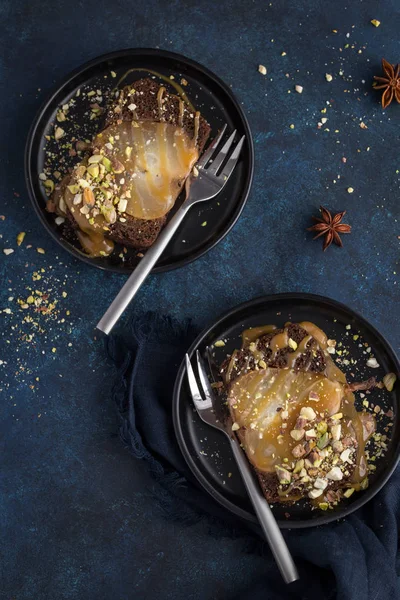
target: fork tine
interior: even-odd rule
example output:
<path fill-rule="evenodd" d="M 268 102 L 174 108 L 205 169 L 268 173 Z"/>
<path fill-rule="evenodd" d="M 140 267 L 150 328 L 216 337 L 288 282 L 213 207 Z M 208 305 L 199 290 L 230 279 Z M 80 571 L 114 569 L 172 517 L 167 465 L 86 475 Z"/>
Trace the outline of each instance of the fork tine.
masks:
<path fill-rule="evenodd" d="M 204 168 L 209 160 L 210 160 L 216 148 L 219 144 L 227 128 L 227 124 L 225 124 L 215 139 L 211 143 L 207 149 L 203 154 L 199 160 L 196 165 L 199 168 Z"/>
<path fill-rule="evenodd" d="M 232 144 L 236 134 L 236 129 L 234 131 L 225 143 L 224 145 L 217 155 L 210 166 L 207 170 L 208 173 L 215 175 L 225 159 L 227 155 Z"/>
<path fill-rule="evenodd" d="M 223 179 L 224 183 L 228 180 L 231 174 L 235 167 L 240 155 L 245 138 L 243 135 L 242 137 L 232 153 L 219 177 Z"/>
<path fill-rule="evenodd" d="M 197 408 L 197 405 L 203 403 L 203 400 L 200 393 L 194 373 L 193 368 L 192 368 L 188 354 L 185 355 L 186 361 L 186 365 L 188 380 L 189 385 L 192 398 L 195 405 Z"/>
<path fill-rule="evenodd" d="M 205 367 L 204 362 L 200 354 L 199 350 L 197 350 L 196 353 L 197 364 L 199 377 L 205 397 L 208 401 L 212 403 L 213 394 L 212 390 L 211 385 L 207 376 Z"/>

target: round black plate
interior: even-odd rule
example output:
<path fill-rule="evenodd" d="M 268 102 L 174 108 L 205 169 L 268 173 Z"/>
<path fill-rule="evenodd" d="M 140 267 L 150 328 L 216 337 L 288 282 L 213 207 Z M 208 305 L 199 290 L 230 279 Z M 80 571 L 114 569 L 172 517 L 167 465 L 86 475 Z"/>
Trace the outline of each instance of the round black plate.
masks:
<path fill-rule="evenodd" d="M 373 375 L 380 379 L 388 372 L 400 373 L 400 365 L 391 347 L 379 332 L 357 313 L 338 302 L 320 296 L 295 293 L 269 296 L 254 299 L 231 310 L 198 337 L 189 350 L 190 357 L 198 348 L 202 352 L 220 338 L 227 342 L 224 348 L 214 348 L 217 365 L 221 363 L 227 355 L 241 344 L 240 336 L 243 330 L 251 327 L 269 324 L 283 325 L 288 320 L 295 322 L 306 320 L 314 322 L 324 330 L 331 339 L 343 340 L 358 364 L 343 368 L 354 374 L 350 379 L 361 381 Z M 175 432 L 182 452 L 190 468 L 200 484 L 215 500 L 240 517 L 252 521 L 256 519 L 232 456 L 228 441 L 222 433 L 204 424 L 195 412 L 186 380 L 186 369 L 182 361 L 175 384 L 173 400 L 173 413 Z M 391 394 L 385 390 L 374 390 L 367 398 L 380 406 L 382 412 L 392 408 L 394 412 L 394 420 L 387 452 L 384 457 L 376 462 L 376 471 L 370 479 L 370 485 L 367 490 L 353 494 L 348 500 L 344 499 L 336 509 L 325 512 L 312 510 L 308 502 L 303 501 L 291 506 L 273 505 L 274 514 L 281 528 L 300 528 L 324 524 L 345 516 L 357 509 L 374 496 L 386 482 L 394 470 L 400 457 L 399 414 L 400 393 L 398 382 Z M 366 367 L 368 354 L 363 354 L 367 346 L 358 347 L 365 342 L 370 347 L 380 365 L 379 370 Z M 383 415 L 382 420 L 378 420 L 378 432 L 383 433 L 383 428 L 391 421 Z M 353 341 L 353 335 L 360 335 L 359 339 Z"/>
<path fill-rule="evenodd" d="M 253 176 L 254 152 L 251 134 L 246 117 L 230 89 L 210 71 L 201 65 L 178 54 L 156 49 L 127 49 L 99 57 L 85 64 L 67 77 L 46 102 L 35 119 L 28 137 L 25 156 L 25 173 L 28 190 L 36 212 L 47 230 L 58 243 L 75 256 L 96 267 L 119 272 L 131 272 L 139 260 L 136 250 L 130 249 L 122 261 L 119 255 L 123 249 L 118 244 L 112 255 L 106 258 L 91 258 L 81 251 L 79 242 L 71 243 L 62 238 L 60 228 L 55 223 L 54 216 L 45 211 L 46 196 L 39 178 L 45 162 L 46 135 L 53 134 L 57 110 L 71 99 L 76 97 L 77 90 L 99 89 L 105 93 L 113 88 L 122 76 L 131 68 L 144 69 L 130 74 L 121 85 L 125 85 L 140 78 L 151 76 L 145 69 L 150 69 L 167 76 L 173 75 L 178 83 L 182 77 L 189 83 L 184 89 L 190 99 L 208 121 L 212 128 L 210 140 L 226 122 L 229 130 L 238 129 L 238 135 L 246 134 L 246 140 L 240 160 L 228 183 L 218 197 L 191 210 L 153 271 L 164 271 L 182 266 L 201 256 L 224 238 L 239 217 L 248 196 Z M 89 100 L 80 102 L 79 97 L 73 110 L 75 123 L 85 123 L 84 140 L 99 130 L 99 121 L 88 121 Z M 48 144 L 50 151 L 60 152 L 60 146 L 53 141 Z M 68 122 L 60 123 L 68 134 Z M 76 163 L 78 158 L 69 159 L 70 164 Z M 73 132 L 79 139 L 79 132 Z"/>

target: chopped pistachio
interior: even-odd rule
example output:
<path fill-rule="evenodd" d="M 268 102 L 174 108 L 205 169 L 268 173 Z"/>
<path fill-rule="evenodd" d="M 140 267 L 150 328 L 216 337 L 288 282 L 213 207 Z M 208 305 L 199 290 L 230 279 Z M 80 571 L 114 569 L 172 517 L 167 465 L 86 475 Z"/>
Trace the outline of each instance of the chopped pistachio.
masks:
<path fill-rule="evenodd" d="M 117 218 L 117 216 L 116 211 L 114 207 L 109 207 L 102 205 L 100 208 L 102 214 L 107 222 L 107 223 L 112 224 L 116 222 Z"/>
<path fill-rule="evenodd" d="M 89 164 L 98 163 L 104 158 L 103 155 L 99 154 L 95 155 L 93 155 L 89 157 L 88 162 Z"/>
<path fill-rule="evenodd" d="M 78 184 L 84 189 L 90 187 L 90 185 L 88 181 L 82 178 L 78 180 Z"/>
<path fill-rule="evenodd" d="M 317 442 L 317 446 L 319 449 L 323 449 L 328 445 L 329 441 L 329 435 L 326 431 L 320 438 Z"/>
<path fill-rule="evenodd" d="M 368 367 L 373 368 L 379 368 L 380 365 L 379 364 L 376 359 L 377 358 L 371 357 L 372 358 L 368 359 L 366 363 Z"/>
<path fill-rule="evenodd" d="M 314 487 L 317 489 L 325 490 L 328 485 L 328 481 L 326 479 L 318 476 L 314 483 Z"/>
<path fill-rule="evenodd" d="M 65 134 L 65 131 L 60 127 L 56 127 L 54 136 L 56 141 L 60 140 Z"/>
<path fill-rule="evenodd" d="M 331 427 L 331 433 L 333 441 L 338 441 L 340 440 L 341 432 L 341 424 L 336 424 Z"/>
<path fill-rule="evenodd" d="M 300 416 L 310 421 L 314 420 L 316 418 L 316 414 L 312 407 L 302 407 L 300 411 Z"/>
<path fill-rule="evenodd" d="M 67 186 L 67 188 L 71 193 L 75 195 L 78 194 L 80 189 L 78 185 L 74 184 L 75 185 L 71 185 Z"/>
<path fill-rule="evenodd" d="M 297 461 L 295 467 L 293 471 L 294 474 L 299 473 L 303 469 L 304 465 L 304 459 L 301 459 Z"/>
<path fill-rule="evenodd" d="M 17 235 L 16 242 L 17 240 L 17 245 L 20 246 L 23 242 L 26 235 L 26 233 L 25 232 L 21 232 Z"/>
<path fill-rule="evenodd" d="M 125 212 L 127 207 L 127 200 L 125 199 L 120 199 L 118 203 L 118 211 L 121 212 Z"/>
<path fill-rule="evenodd" d="M 376 19 L 372 19 L 371 22 L 371 24 L 375 26 L 375 27 L 379 27 L 381 23 L 380 21 Z"/>
<path fill-rule="evenodd" d="M 290 484 L 291 480 L 291 474 L 288 470 L 281 466 L 277 465 L 275 465 L 275 470 L 280 484 L 285 485 Z"/>
<path fill-rule="evenodd" d="M 393 373 L 387 373 L 383 378 L 383 382 L 385 387 L 387 391 L 391 392 L 392 391 L 397 378 L 395 374 Z"/>
<path fill-rule="evenodd" d="M 102 157 L 101 162 L 105 167 L 106 171 L 110 172 L 112 171 L 112 167 L 111 162 L 107 157 L 103 156 Z"/>
<path fill-rule="evenodd" d="M 335 466 L 327 473 L 326 477 L 331 480 L 336 481 L 342 480 L 343 476 L 343 474 L 339 467 Z"/>
<path fill-rule="evenodd" d="M 43 184 L 49 191 L 51 194 L 53 191 L 55 186 L 53 181 L 49 179 L 46 179 Z"/>
<path fill-rule="evenodd" d="M 222 340 L 217 340 L 214 344 L 215 347 L 221 347 L 225 346 L 225 342 Z"/>
<path fill-rule="evenodd" d="M 125 171 L 125 167 L 121 162 L 114 158 L 111 162 L 112 169 L 114 173 L 119 174 L 123 173 Z M 104 164 L 104 159 L 103 162 Z"/>
<path fill-rule="evenodd" d="M 343 415 L 343 413 L 342 412 L 338 412 L 331 416 L 331 419 L 338 420 L 342 419 Z"/>
<path fill-rule="evenodd" d="M 311 499 L 314 499 L 322 495 L 324 490 L 315 488 L 308 493 L 308 497 Z"/>
<path fill-rule="evenodd" d="M 303 438 L 305 434 L 305 430 L 303 429 L 295 429 L 291 431 L 290 430 L 290 435 L 295 441 L 299 441 Z"/>
<path fill-rule="evenodd" d="M 267 74 L 267 70 L 265 66 L 261 64 L 258 67 L 259 74 L 260 72 L 262 75 L 266 75 Z"/>
<path fill-rule="evenodd" d="M 97 178 L 99 175 L 99 165 L 97 164 L 92 164 L 88 166 L 87 171 L 93 178 Z"/>

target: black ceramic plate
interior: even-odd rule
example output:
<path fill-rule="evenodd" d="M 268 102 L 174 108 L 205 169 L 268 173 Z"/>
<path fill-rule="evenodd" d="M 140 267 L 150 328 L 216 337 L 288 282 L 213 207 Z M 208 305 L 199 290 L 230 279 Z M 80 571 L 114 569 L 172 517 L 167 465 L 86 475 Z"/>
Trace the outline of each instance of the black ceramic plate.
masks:
<path fill-rule="evenodd" d="M 191 101 L 207 120 L 212 128 L 210 139 L 215 136 L 223 124 L 227 123 L 229 132 L 236 128 L 239 136 L 246 134 L 246 140 L 240 161 L 225 188 L 218 197 L 191 210 L 155 267 L 154 271 L 163 271 L 182 266 L 201 256 L 224 238 L 239 217 L 247 198 L 252 181 L 254 156 L 253 143 L 246 117 L 230 89 L 210 71 L 201 65 L 178 54 L 156 49 L 128 49 L 99 57 L 87 63 L 66 77 L 41 109 L 32 126 L 27 142 L 25 160 L 25 171 L 28 190 L 36 212 L 47 230 L 64 248 L 77 257 L 97 267 L 120 272 L 130 272 L 140 259 L 135 250 L 128 250 L 123 262 L 119 256 L 123 248 L 117 245 L 112 255 L 106 258 L 90 258 L 81 251 L 79 243 L 70 243 L 61 237 L 61 228 L 56 225 L 54 216 L 45 211 L 46 194 L 38 176 L 43 170 L 46 159 L 46 151 L 60 153 L 60 145 L 53 141 L 46 141 L 45 136 L 54 134 L 54 125 L 58 109 L 73 97 L 77 102 L 70 112 L 73 119 L 79 126 L 76 131 L 72 131 L 70 122 L 56 123 L 64 128 L 67 136 L 73 134 L 79 139 L 90 138 L 101 127 L 101 119 L 90 121 L 90 99 L 83 96 L 82 92 L 99 89 L 105 96 L 128 70 L 134 68 L 144 69 L 129 74 L 121 86 L 143 77 L 152 76 L 146 69 L 150 69 L 167 76 L 173 76 L 178 83 L 183 77 L 188 83 L 184 89 Z M 68 147 L 63 150 L 69 165 L 75 164 L 79 159 L 68 156 Z M 76 98 L 77 90 L 81 90 L 81 95 Z"/>
<path fill-rule="evenodd" d="M 340 303 L 320 296 L 296 293 L 261 297 L 241 305 L 226 314 L 198 337 L 189 350 L 191 356 L 197 348 L 202 352 L 216 341 L 222 339 L 226 342 L 225 347 L 213 349 L 218 364 L 241 343 L 240 335 L 245 328 L 270 324 L 282 325 L 287 321 L 297 322 L 305 320 L 314 322 L 324 330 L 329 337 L 343 342 L 358 364 L 342 367 L 353 381 L 361 381 L 373 375 L 380 379 L 388 372 L 400 373 L 400 365 L 391 347 L 377 330 L 358 314 Z M 186 379 L 185 365 L 182 361 L 175 384 L 173 402 L 173 414 L 175 430 L 181 450 L 190 468 L 200 484 L 210 495 L 227 509 L 245 519 L 252 521 L 256 519 L 230 451 L 229 443 L 222 433 L 209 427 L 200 420 L 192 404 Z M 376 462 L 376 471 L 370 479 L 370 485 L 367 490 L 356 493 L 341 502 L 336 509 L 326 511 L 312 510 L 308 502 L 303 501 L 291 506 L 273 505 L 273 512 L 280 526 L 284 528 L 299 528 L 325 524 L 349 514 L 360 507 L 377 493 L 388 479 L 397 465 L 400 455 L 399 414 L 400 393 L 398 382 L 391 393 L 386 390 L 374 390 L 367 397 L 370 402 L 379 405 L 381 412 L 378 418 L 378 432 L 389 436 L 387 454 Z M 366 366 L 370 347 L 381 368 L 373 369 Z M 394 419 L 390 420 L 384 413 L 390 409 L 394 410 Z M 388 428 L 391 433 L 383 432 L 391 421 L 393 426 Z M 363 402 L 357 392 L 357 402 Z M 358 335 L 357 341 L 352 338 Z"/>

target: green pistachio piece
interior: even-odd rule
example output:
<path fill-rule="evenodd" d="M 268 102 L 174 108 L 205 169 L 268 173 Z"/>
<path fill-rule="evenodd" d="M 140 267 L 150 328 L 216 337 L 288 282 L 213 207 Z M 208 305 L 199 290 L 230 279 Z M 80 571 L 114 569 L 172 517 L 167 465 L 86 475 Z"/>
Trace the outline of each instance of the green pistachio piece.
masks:
<path fill-rule="evenodd" d="M 317 442 L 317 446 L 319 449 L 323 449 L 324 448 L 328 445 L 329 441 L 329 435 L 326 431 L 320 438 Z"/>
<path fill-rule="evenodd" d="M 98 154 L 96 155 L 91 155 L 93 156 L 89 157 L 88 162 L 90 164 L 97 163 L 101 162 L 104 157 L 103 156 L 103 155 Z"/>
<path fill-rule="evenodd" d="M 50 193 L 52 193 L 54 189 L 54 182 L 52 180 L 48 179 L 44 181 L 44 186 L 48 189 Z"/>
<path fill-rule="evenodd" d="M 92 164 L 87 168 L 87 172 L 95 179 L 99 176 L 99 165 L 97 164 Z"/>
<path fill-rule="evenodd" d="M 111 162 L 107 157 L 103 156 L 101 157 L 101 161 L 105 167 L 106 171 L 110 172 L 112 171 L 112 167 Z"/>

